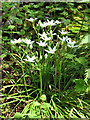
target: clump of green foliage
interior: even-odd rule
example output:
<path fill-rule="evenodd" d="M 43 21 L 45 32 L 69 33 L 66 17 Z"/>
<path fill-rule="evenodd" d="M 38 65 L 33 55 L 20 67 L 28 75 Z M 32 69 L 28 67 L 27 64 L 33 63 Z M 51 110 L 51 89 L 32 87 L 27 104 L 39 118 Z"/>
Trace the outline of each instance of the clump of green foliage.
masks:
<path fill-rule="evenodd" d="M 88 68 L 89 62 L 88 58 L 89 56 L 89 45 L 87 40 L 87 36 L 86 32 L 88 32 L 88 3 L 68 3 L 62 2 L 60 3 L 56 2 L 46 3 L 48 2 L 33 3 L 29 2 L 25 3 L 2 2 L 2 9 L 3 13 L 2 20 L 2 52 L 1 59 L 2 57 L 2 74 L 3 78 L 1 79 L 3 86 L 1 90 L 2 101 L 1 108 L 2 114 L 1 118 L 27 118 L 25 119 L 32 118 L 63 118 L 67 119 L 74 118 L 90 118 L 89 111 L 89 107 L 90 107 L 88 99 L 88 93 L 90 88 L 89 85 L 89 78 L 87 74 L 89 67 Z"/>

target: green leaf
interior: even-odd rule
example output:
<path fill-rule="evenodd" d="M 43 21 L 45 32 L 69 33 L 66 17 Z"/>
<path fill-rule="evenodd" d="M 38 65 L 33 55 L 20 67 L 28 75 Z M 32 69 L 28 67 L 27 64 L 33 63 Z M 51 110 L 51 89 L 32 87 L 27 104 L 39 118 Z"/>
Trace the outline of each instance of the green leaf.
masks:
<path fill-rule="evenodd" d="M 2 58 L 6 57 L 5 53 L 4 55 L 3 53 L 0 57 L 1 58 Z"/>
<path fill-rule="evenodd" d="M 18 32 L 19 35 L 24 35 L 25 33 L 24 29 L 23 31 L 22 29 L 19 34 Z"/>
<path fill-rule="evenodd" d="M 27 12 L 29 5 L 24 5 L 23 8 L 23 10 L 26 10 Z"/>
<path fill-rule="evenodd" d="M 57 8 L 54 9 L 56 10 L 63 10 L 65 8 L 61 7 L 57 7 Z"/>
<path fill-rule="evenodd" d="M 82 79 L 76 79 L 75 82 L 76 83 L 75 87 L 75 91 L 81 92 L 82 91 L 86 91 L 87 87 L 85 84 L 85 81 Z"/>
<path fill-rule="evenodd" d="M 83 64 L 87 63 L 86 62 L 86 61 L 85 57 L 81 57 L 77 58 L 77 56 L 75 59 L 78 63 Z"/>
<path fill-rule="evenodd" d="M 9 24 L 8 29 L 12 29 L 11 30 L 15 28 L 15 26 L 14 25 L 10 25 Z"/>
<path fill-rule="evenodd" d="M 80 44 L 85 44 L 89 42 L 88 38 L 89 36 L 90 35 L 86 35 L 84 39 L 82 40 Z"/>
<path fill-rule="evenodd" d="M 40 106 L 41 104 L 39 102 L 35 101 L 33 102 L 34 106 Z"/>
<path fill-rule="evenodd" d="M 22 22 L 23 24 L 22 19 L 17 19 L 14 21 L 18 24 L 22 24 Z"/>
<path fill-rule="evenodd" d="M 39 7 L 39 5 L 35 5 L 32 7 L 37 8 Z"/>
<path fill-rule="evenodd" d="M 66 25 L 70 23 L 70 19 L 61 18 L 63 23 Z"/>
<path fill-rule="evenodd" d="M 44 106 L 48 108 L 52 106 L 48 103 L 43 103 Z"/>
<path fill-rule="evenodd" d="M 22 114 L 18 112 L 16 112 L 14 116 L 14 118 L 19 118 L 17 119 L 23 118 L 23 114 Z"/>
<path fill-rule="evenodd" d="M 75 55 L 66 53 L 65 56 L 66 54 L 65 58 L 72 59 L 73 59 L 73 57 L 77 56 Z"/>

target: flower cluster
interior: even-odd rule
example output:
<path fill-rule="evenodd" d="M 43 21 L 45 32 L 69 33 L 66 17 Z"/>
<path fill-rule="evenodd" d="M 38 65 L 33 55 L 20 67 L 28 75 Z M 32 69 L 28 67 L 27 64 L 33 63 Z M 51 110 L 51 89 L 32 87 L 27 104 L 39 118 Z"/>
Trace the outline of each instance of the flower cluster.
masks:
<path fill-rule="evenodd" d="M 39 23 L 38 21 L 37 27 L 39 25 L 42 27 L 51 26 L 49 25 L 54 26 L 57 24 L 58 24 L 62 23 L 57 20 L 56 21 L 52 20 L 51 21 L 47 20 L 47 21 L 42 23 L 39 19 Z"/>
<path fill-rule="evenodd" d="M 22 39 L 20 37 L 17 41 L 17 39 L 11 40 L 12 45 L 13 44 L 20 43 L 22 42 Z"/>
<path fill-rule="evenodd" d="M 68 36 L 64 37 L 63 35 L 63 38 L 59 37 L 59 35 L 56 36 L 63 42 L 67 41 L 65 42 L 67 42 L 67 46 L 69 47 L 73 47 L 71 48 L 75 47 L 77 47 L 73 45 L 77 42 L 74 41 L 71 41 L 71 38 L 66 37 Z M 63 31 L 63 33 L 64 33 L 64 32 Z M 65 32 L 65 34 L 66 34 L 66 33 Z"/>
<path fill-rule="evenodd" d="M 24 43 L 32 45 L 34 42 L 35 41 L 31 41 L 31 40 L 26 38 L 24 39 L 19 38 L 18 40 L 15 39 L 10 41 L 12 42 L 10 43 L 14 44 L 24 42 Z"/>
<path fill-rule="evenodd" d="M 42 34 L 38 33 L 38 35 L 39 35 L 41 40 L 39 42 L 35 42 L 41 47 L 47 47 L 48 49 L 43 50 L 50 54 L 54 54 L 56 52 L 57 48 L 58 45 L 59 47 L 59 43 L 58 42 L 55 44 L 57 45 L 52 48 L 49 46 L 53 43 L 51 42 L 49 42 L 51 44 L 48 44 L 48 40 L 49 41 L 51 41 L 53 39 L 53 35 L 57 35 L 57 38 L 61 40 L 63 44 L 65 42 L 66 43 L 68 47 L 77 47 L 73 45 L 77 42 L 73 41 L 72 43 L 71 39 L 66 36 L 60 37 L 56 33 L 52 33 L 54 32 L 50 29 L 50 32 L 45 33 L 44 31 Z M 41 27 L 52 26 L 56 25 L 57 24 L 62 23 L 57 20 L 56 21 L 52 20 L 51 21 L 47 20 L 47 21 L 42 23 L 40 19 L 37 25 L 37 26 L 40 25 Z M 10 43 L 14 44 L 23 42 L 27 44 L 31 44 L 29 45 L 33 47 L 32 45 L 34 42 L 35 41 L 30 41 L 32 40 L 26 38 L 24 39 L 19 38 L 18 40 L 15 39 L 10 41 L 12 42 Z M 26 57 L 28 58 L 23 60 L 26 60 L 24 61 L 31 62 L 35 62 L 35 59 L 38 58 L 34 56 L 30 57 L 27 55 Z M 66 35 L 67 33 L 67 32 L 62 30 L 61 32 L 59 29 L 60 34 L 62 35 Z M 34 19 L 33 18 L 27 19 L 25 19 L 31 22 L 34 22 L 37 18 Z M 47 53 L 45 57 L 46 59 L 47 57 Z"/>
<path fill-rule="evenodd" d="M 52 38 L 47 36 L 51 34 L 49 33 L 47 33 L 43 32 L 42 34 L 38 33 L 38 35 L 42 36 L 40 38 L 44 40 L 46 42 L 50 40 L 52 40 L 50 39 Z"/>

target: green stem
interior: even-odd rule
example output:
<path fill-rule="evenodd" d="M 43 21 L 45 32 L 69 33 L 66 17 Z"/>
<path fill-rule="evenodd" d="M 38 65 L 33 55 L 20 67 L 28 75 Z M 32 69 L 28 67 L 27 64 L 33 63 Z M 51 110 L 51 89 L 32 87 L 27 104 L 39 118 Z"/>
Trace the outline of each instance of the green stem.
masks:
<path fill-rule="evenodd" d="M 42 73 L 41 69 L 39 70 L 40 76 L 40 97 L 42 94 Z"/>
<path fill-rule="evenodd" d="M 21 63 L 23 75 L 24 83 L 25 83 L 25 87 L 27 95 L 28 96 L 27 86 L 25 78 L 25 74 L 24 71 L 22 58 L 21 59 Z M 21 56 L 20 55 L 20 57 L 21 57 Z M 28 99 L 29 99 L 29 98 L 28 97 Z"/>
<path fill-rule="evenodd" d="M 57 79 L 56 80 L 57 76 L 57 66 L 56 64 L 55 71 L 55 76 L 54 80 L 55 88 L 56 90 Z"/>
<path fill-rule="evenodd" d="M 61 69 L 62 61 L 60 61 L 60 65 L 59 74 L 59 99 L 60 97 L 60 93 L 61 89 L 60 91 L 61 86 L 60 88 L 61 82 Z"/>

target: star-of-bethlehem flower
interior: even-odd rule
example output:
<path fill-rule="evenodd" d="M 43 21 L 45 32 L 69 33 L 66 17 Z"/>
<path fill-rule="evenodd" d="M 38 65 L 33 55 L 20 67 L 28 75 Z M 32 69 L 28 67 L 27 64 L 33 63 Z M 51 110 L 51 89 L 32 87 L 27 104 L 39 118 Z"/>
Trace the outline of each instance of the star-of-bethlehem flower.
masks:
<path fill-rule="evenodd" d="M 66 40 L 67 41 L 68 41 L 70 40 L 71 39 L 66 36 L 65 38 L 63 35 L 63 38 L 59 37 L 59 35 L 56 36 L 63 42 Z"/>
<path fill-rule="evenodd" d="M 56 36 L 63 42 L 66 40 L 66 37 L 63 36 L 63 38 L 59 37 L 59 35 Z"/>
<path fill-rule="evenodd" d="M 54 54 L 56 50 L 56 46 L 52 49 L 51 47 L 47 47 L 49 48 L 49 52 L 48 50 L 44 50 L 49 53 Z"/>
<path fill-rule="evenodd" d="M 45 41 L 45 42 L 51 40 L 51 37 L 48 37 L 46 36 L 51 34 L 49 33 L 47 33 L 43 32 L 42 34 L 38 33 L 41 37 L 39 37 Z"/>
<path fill-rule="evenodd" d="M 60 30 L 58 31 L 62 34 L 67 34 L 67 32 L 62 31 L 64 30 L 60 31 Z"/>
<path fill-rule="evenodd" d="M 42 34 L 38 33 L 41 37 L 45 37 L 50 34 L 47 32 L 48 33 L 43 32 Z"/>
<path fill-rule="evenodd" d="M 41 24 L 39 25 L 42 27 L 51 26 L 49 25 L 54 26 L 57 24 L 62 23 L 57 20 L 56 21 L 52 20 L 50 21 L 48 20 L 42 23 L 40 20 L 37 25 Z"/>
<path fill-rule="evenodd" d="M 22 39 L 22 43 L 23 41 L 24 43 L 32 45 L 32 44 L 35 42 L 30 40 L 30 39 L 24 38 L 26 39 Z"/>
<path fill-rule="evenodd" d="M 38 19 L 36 18 L 34 19 L 33 18 L 27 19 L 25 19 L 31 22 L 33 22 Z"/>
<path fill-rule="evenodd" d="M 24 42 L 24 43 L 32 45 L 34 42 L 35 41 L 31 41 L 31 40 L 26 38 L 24 39 L 19 38 L 18 40 L 15 39 L 10 41 L 12 42 L 10 43 L 14 44 Z"/>
<path fill-rule="evenodd" d="M 17 39 L 11 40 L 11 42 L 12 44 L 21 43 L 22 41 L 20 37 L 17 41 Z"/>
<path fill-rule="evenodd" d="M 40 44 L 39 42 L 35 42 L 40 45 L 38 46 L 46 46 L 47 44 L 47 43 L 40 41 Z"/>
<path fill-rule="evenodd" d="M 45 42 L 51 40 L 53 38 L 50 36 L 56 35 L 56 33 L 53 33 L 52 29 L 49 34 L 47 31 L 47 33 L 43 32 L 42 34 L 38 33 L 41 37 L 39 38 L 42 38 Z M 51 37 L 48 37 L 49 36 Z"/>
<path fill-rule="evenodd" d="M 56 35 L 56 33 L 53 33 L 52 29 L 50 32 L 51 36 Z"/>
<path fill-rule="evenodd" d="M 70 40 L 67 41 L 67 46 L 70 47 L 77 47 L 75 46 L 73 45 L 77 42 L 73 41 L 73 42 Z"/>
<path fill-rule="evenodd" d="M 27 59 L 22 59 L 28 62 L 36 62 L 34 60 L 36 59 L 35 56 L 34 56 L 30 58 L 27 54 Z"/>
<path fill-rule="evenodd" d="M 52 39 L 50 38 L 52 37 L 48 37 L 47 36 L 43 37 L 39 37 L 41 38 L 46 42 Z"/>

